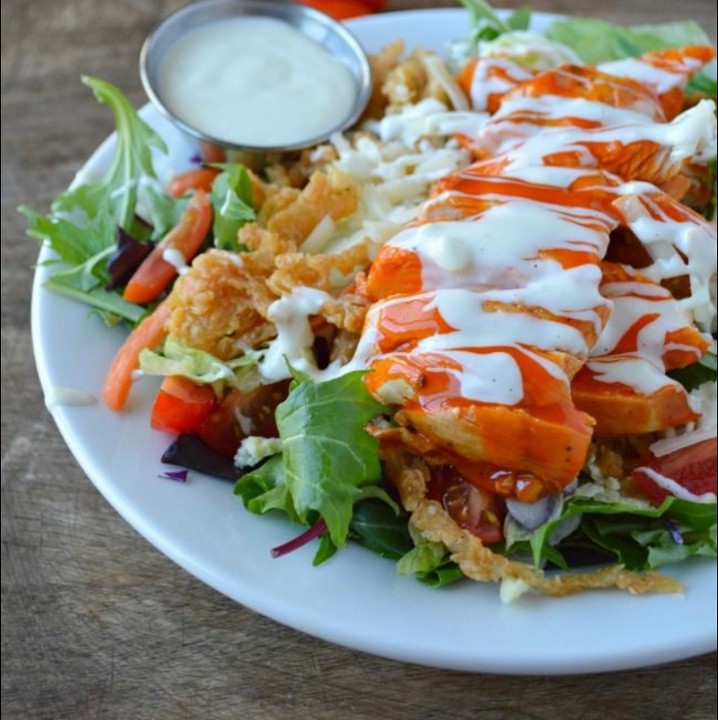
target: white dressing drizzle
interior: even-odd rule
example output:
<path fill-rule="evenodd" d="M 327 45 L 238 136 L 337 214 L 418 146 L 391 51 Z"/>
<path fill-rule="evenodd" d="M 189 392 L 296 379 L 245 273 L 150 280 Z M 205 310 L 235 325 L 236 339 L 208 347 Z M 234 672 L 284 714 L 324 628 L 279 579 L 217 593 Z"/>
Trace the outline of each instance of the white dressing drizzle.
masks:
<path fill-rule="evenodd" d="M 50 410 L 56 407 L 70 407 L 89 406 L 94 405 L 97 401 L 96 396 L 86 391 L 81 389 L 63 386 L 51 386 L 45 394 L 45 405 Z"/>
<path fill-rule="evenodd" d="M 678 498 L 694 502 L 712 502 L 716 500 L 716 495 L 713 493 L 706 493 L 698 495 L 691 492 L 677 482 L 649 467 L 642 466 L 635 469 L 634 472 L 640 471 L 648 476 L 652 481 L 672 495 Z"/>
<path fill-rule="evenodd" d="M 179 275 L 184 275 L 189 271 L 189 267 L 182 252 L 175 248 L 167 248 L 163 251 L 162 256 L 163 260 L 173 266 L 177 271 Z"/>
<path fill-rule="evenodd" d="M 639 58 L 627 58 L 620 60 L 598 64 L 598 69 L 605 74 L 632 79 L 654 88 L 660 95 L 677 87 L 682 87 L 685 83 L 685 74 L 679 71 L 674 73 L 664 68 L 659 68 Z M 684 58 L 683 63 L 691 65 L 697 70 L 701 65 L 701 61 Z"/>
<path fill-rule="evenodd" d="M 258 366 L 262 378 L 268 382 L 274 382 L 291 377 L 288 364 L 298 371 L 313 375 L 318 371 L 312 351 L 314 337 L 309 320 L 310 316 L 319 313 L 323 304 L 332 297 L 322 291 L 307 286 L 293 289 L 292 294 L 278 299 L 268 307 L 268 317 L 276 327 L 277 337 L 269 343 L 264 357 Z"/>

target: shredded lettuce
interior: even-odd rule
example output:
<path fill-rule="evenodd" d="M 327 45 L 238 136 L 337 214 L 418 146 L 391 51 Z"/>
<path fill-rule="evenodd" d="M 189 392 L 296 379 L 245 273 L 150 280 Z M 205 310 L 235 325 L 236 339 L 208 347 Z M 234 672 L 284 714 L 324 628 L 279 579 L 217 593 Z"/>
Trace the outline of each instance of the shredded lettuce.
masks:
<path fill-rule="evenodd" d="M 587 63 L 593 64 L 636 56 L 646 52 L 684 46 L 694 44 L 711 44 L 710 39 L 699 25 L 692 21 L 685 21 L 654 25 L 623 26 L 610 23 L 602 19 L 586 18 L 568 18 L 555 21 L 545 33 L 547 37 L 571 48 Z"/>
<path fill-rule="evenodd" d="M 523 7 L 517 10 L 505 20 L 502 20 L 485 0 L 460 0 L 469 13 L 470 19 L 470 31 L 469 42 L 472 47 L 477 48 L 480 42 L 493 40 L 505 33 L 517 30 L 527 30 L 530 24 L 531 16 L 531 10 L 527 7 Z"/>
<path fill-rule="evenodd" d="M 170 376 L 183 376 L 197 383 L 211 385 L 220 396 L 226 387 L 247 391 L 258 384 L 256 365 L 262 352 L 249 352 L 239 358 L 223 361 L 207 352 L 185 346 L 170 335 L 165 341 L 161 349 L 156 351 L 145 349 L 140 353 L 140 370 L 147 375 Z"/>

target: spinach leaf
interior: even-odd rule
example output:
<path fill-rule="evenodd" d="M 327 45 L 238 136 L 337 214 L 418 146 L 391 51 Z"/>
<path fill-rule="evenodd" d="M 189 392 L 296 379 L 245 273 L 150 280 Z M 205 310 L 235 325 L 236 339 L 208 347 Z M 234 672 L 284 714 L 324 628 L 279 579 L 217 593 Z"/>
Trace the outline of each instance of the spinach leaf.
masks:
<path fill-rule="evenodd" d="M 350 525 L 350 535 L 351 539 L 378 554 L 389 559 L 398 560 L 414 547 L 408 528 L 408 514 L 377 500 L 365 500 L 357 503 L 354 507 L 354 512 Z"/>

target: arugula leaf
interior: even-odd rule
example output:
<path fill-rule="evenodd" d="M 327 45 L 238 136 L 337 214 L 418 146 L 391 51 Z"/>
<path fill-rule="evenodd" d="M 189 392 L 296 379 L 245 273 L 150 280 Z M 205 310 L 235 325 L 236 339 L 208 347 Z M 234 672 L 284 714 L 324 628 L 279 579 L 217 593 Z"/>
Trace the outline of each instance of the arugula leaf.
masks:
<path fill-rule="evenodd" d="M 708 353 L 696 363 L 687 367 L 675 370 L 672 370 L 667 373 L 670 377 L 683 385 L 689 392 L 707 382 L 716 381 L 718 374 L 718 370 L 717 355 Z"/>
<path fill-rule="evenodd" d="M 665 49 L 693 44 L 710 44 L 710 40 L 699 24 L 692 21 L 666 23 L 658 25 L 646 25 L 624 26 L 613 24 L 601 19 L 589 18 L 571 18 L 554 21 L 544 35 L 571 48 L 587 63 L 592 64 L 636 56 L 649 51 Z"/>
<path fill-rule="evenodd" d="M 211 200 L 214 210 L 214 217 L 213 230 L 215 247 L 238 251 L 247 249 L 238 243 L 237 235 L 240 228 L 246 223 L 257 219 L 253 206 L 253 196 L 250 176 L 243 164 L 216 164 L 211 166 L 224 170 L 214 180 L 211 193 Z"/>
<path fill-rule="evenodd" d="M 82 228 L 63 218 L 42 215 L 24 206 L 19 206 L 18 211 L 26 217 L 28 222 L 27 235 L 47 242 L 60 259 L 49 261 L 53 264 L 61 262 L 67 264 L 67 268 L 55 271 L 44 284 L 47 289 L 81 301 L 92 306 L 108 325 L 114 325 L 121 319 L 134 324 L 144 315 L 145 309 L 124 300 L 119 294 L 105 290 L 110 277 L 105 263 L 114 251 L 115 226 L 112 220 L 106 216 L 97 217 Z"/>
<path fill-rule="evenodd" d="M 135 236 L 147 236 L 147 229 L 136 218 L 139 190 L 147 207 L 148 220 L 154 225 L 155 234 L 162 234 L 175 223 L 184 202 L 171 199 L 158 184 L 152 164 L 152 148 L 166 152 L 165 145 L 156 133 L 142 121 L 127 97 L 117 87 L 97 78 L 83 77 L 83 82 L 92 88 L 98 100 L 111 107 L 117 128 L 117 138 L 113 158 L 103 178 L 84 182 L 58 196 L 52 205 L 51 212 L 45 216 L 23 206 L 17 209 L 28 219 L 27 235 L 46 242 L 66 268 L 53 274 L 45 284 L 47 288 L 91 305 L 111 325 L 121 319 L 134 324 L 144 315 L 145 309 L 125 301 L 119 293 L 105 290 L 111 279 L 105 264 L 116 248 L 118 227 Z"/>
<path fill-rule="evenodd" d="M 80 265 L 61 271 L 53 273 L 43 286 L 50 290 L 81 301 L 92 306 L 108 325 L 112 326 L 120 320 L 126 320 L 133 324 L 137 323 L 146 312 L 145 308 L 133 304 L 126 301 L 119 295 L 104 289 L 105 282 L 102 271 L 108 255 L 112 252 L 113 248 L 108 248 Z"/>
<path fill-rule="evenodd" d="M 85 183 L 60 195 L 52 205 L 53 214 L 72 213 L 80 209 L 89 220 L 103 213 L 110 213 L 116 224 L 129 232 L 133 230 L 139 183 L 143 178 L 156 179 L 152 161 L 152 147 L 167 153 L 167 149 L 160 136 L 142 120 L 129 100 L 118 88 L 107 82 L 95 77 L 83 76 L 82 81 L 92 89 L 98 101 L 107 104 L 113 113 L 116 125 L 117 139 L 114 155 L 109 168 L 102 179 Z M 154 224 L 155 217 L 150 217 L 150 221 Z"/>
<path fill-rule="evenodd" d="M 235 486 L 235 494 L 242 496 L 246 507 L 252 512 L 264 512 L 270 509 L 280 509 L 303 524 L 310 525 L 321 517 L 326 524 L 330 541 L 338 548 L 346 545 L 355 504 L 362 499 L 377 497 L 393 505 L 392 501 L 378 485 L 381 475 L 377 441 L 363 429 L 373 417 L 387 410 L 368 393 L 362 379 L 364 372 L 360 371 L 347 374 L 330 381 L 317 384 L 297 372 L 288 398 L 276 408 L 276 418 L 283 451 L 257 469 L 241 477 Z"/>
<path fill-rule="evenodd" d="M 171 229 L 177 225 L 189 201 L 189 197 L 175 198 L 170 196 L 156 184 L 144 184 L 143 189 L 143 198 L 145 209 L 152 223 L 151 238 L 156 239 L 163 238 Z"/>
<path fill-rule="evenodd" d="M 17 211 L 25 216 L 28 226 L 26 231 L 29 236 L 42 241 L 47 241 L 60 260 L 70 266 L 80 265 L 111 247 L 115 242 L 115 225 L 111 218 L 103 215 L 80 227 L 67 219 L 50 215 L 44 216 L 26 206 L 20 206 Z"/>

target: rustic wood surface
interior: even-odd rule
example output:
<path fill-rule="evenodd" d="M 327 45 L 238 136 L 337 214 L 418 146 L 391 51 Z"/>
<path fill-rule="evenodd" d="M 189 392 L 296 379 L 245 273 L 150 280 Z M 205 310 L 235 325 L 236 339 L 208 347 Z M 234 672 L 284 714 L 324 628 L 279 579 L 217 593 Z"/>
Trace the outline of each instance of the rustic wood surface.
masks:
<path fill-rule="evenodd" d="M 134 532 L 94 489 L 66 448 L 44 406 L 32 358 L 30 335 L 30 291 L 37 246 L 23 235 L 23 222 L 14 209 L 21 201 L 44 209 L 108 132 L 107 111 L 91 100 L 77 76 L 86 71 L 118 83 L 138 105 L 145 101 L 137 73 L 137 57 L 143 37 L 162 16 L 182 3 L 175 0 L 2 0 L 2 712 L 5 719 L 165 718 L 320 719 L 471 718 L 478 720 L 554 720 L 559 717 L 594 720 L 706 720 L 716 715 L 716 654 L 711 654 L 661 667 L 593 676 L 516 678 L 448 672 L 384 660 L 328 644 L 279 625 L 237 605 L 178 568 Z M 715 0 L 602 0 L 535 0 L 535 9 L 590 14 L 630 22 L 695 18 L 716 34 Z M 389 10 L 456 5 L 449 2 L 390 1 Z"/>

